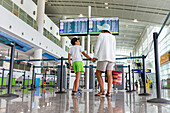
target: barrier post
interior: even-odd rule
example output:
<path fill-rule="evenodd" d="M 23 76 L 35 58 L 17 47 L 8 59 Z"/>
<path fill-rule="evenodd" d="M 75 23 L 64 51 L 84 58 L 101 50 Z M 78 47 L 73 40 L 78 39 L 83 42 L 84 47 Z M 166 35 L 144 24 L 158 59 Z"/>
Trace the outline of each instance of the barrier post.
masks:
<path fill-rule="evenodd" d="M 1 85 L 0 89 L 5 89 L 3 85 L 3 82 L 5 69 L 3 67 L 2 72 L 2 78 Z"/>
<path fill-rule="evenodd" d="M 139 71 L 139 77 L 142 77 L 141 71 L 141 67 L 142 66 L 138 67 Z M 141 81 L 140 83 L 140 89 L 141 87 Z"/>
<path fill-rule="evenodd" d="M 129 73 L 131 73 L 130 69 L 130 65 L 128 65 L 129 77 L 129 90 L 126 91 L 128 92 L 132 92 L 131 87 L 131 74 Z"/>
<path fill-rule="evenodd" d="M 27 87 L 29 87 L 29 74 L 28 76 L 28 80 L 27 84 L 28 82 Z"/>
<path fill-rule="evenodd" d="M 14 62 L 15 50 L 16 45 L 13 41 L 13 45 L 11 45 L 11 51 L 10 64 L 9 74 L 8 85 L 8 89 L 7 94 L 1 95 L 0 96 L 1 97 L 19 97 L 19 95 L 13 94 L 11 93 L 12 85 L 13 71 Z"/>
<path fill-rule="evenodd" d="M 55 87 L 55 79 L 56 73 L 54 76 L 54 85 L 51 87 Z"/>
<path fill-rule="evenodd" d="M 125 90 L 128 90 L 127 86 L 128 88 L 127 84 L 128 85 L 127 81 L 127 77 L 128 73 L 126 73 L 126 86 Z"/>
<path fill-rule="evenodd" d="M 32 76 L 32 81 L 31 88 L 28 90 L 35 90 L 34 85 L 34 80 L 35 70 L 35 66 L 33 64 Z"/>
<path fill-rule="evenodd" d="M 133 82 L 133 90 L 131 91 L 137 91 L 135 89 L 135 85 L 134 74 L 134 70 L 132 68 L 132 72 Z"/>
<path fill-rule="evenodd" d="M 42 81 L 41 88 L 44 88 L 44 75 L 43 73 Z"/>
<path fill-rule="evenodd" d="M 55 94 L 60 93 L 67 93 L 61 89 L 63 89 L 63 62 L 64 58 L 62 56 L 61 58 L 61 66 L 60 79 L 60 91 L 54 93 L 57 93 Z"/>
<path fill-rule="evenodd" d="M 89 89 L 90 89 L 94 90 L 95 88 L 95 78 L 94 74 L 93 65 L 90 65 L 89 68 Z"/>
<path fill-rule="evenodd" d="M 20 89 L 26 89 L 25 84 L 25 70 L 23 76 L 24 77 L 23 82 L 23 87 Z"/>
<path fill-rule="evenodd" d="M 143 69 L 143 75 L 144 79 L 143 83 L 144 87 L 144 93 L 139 94 L 139 96 L 150 96 L 152 94 L 147 93 L 146 86 L 146 74 L 145 61 L 146 56 L 142 55 Z M 141 71 L 140 69 L 139 71 Z"/>
<path fill-rule="evenodd" d="M 36 82 L 36 76 L 37 74 L 35 72 L 34 79 L 34 88 L 36 88 L 35 84 Z"/>
<path fill-rule="evenodd" d="M 161 98 L 161 86 L 160 82 L 161 84 L 160 79 L 160 70 L 159 65 L 160 67 L 159 60 L 158 45 L 158 35 L 155 31 L 153 34 L 154 46 L 154 50 L 155 60 L 155 64 L 156 78 L 156 86 L 157 94 L 157 98 L 151 99 L 146 102 L 157 103 L 170 103 L 170 101 L 165 99 Z"/>

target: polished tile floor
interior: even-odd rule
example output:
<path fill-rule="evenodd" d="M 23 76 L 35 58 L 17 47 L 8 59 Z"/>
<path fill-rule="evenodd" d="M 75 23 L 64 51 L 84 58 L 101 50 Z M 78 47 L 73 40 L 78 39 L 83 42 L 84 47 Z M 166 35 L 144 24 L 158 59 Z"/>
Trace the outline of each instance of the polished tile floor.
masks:
<path fill-rule="evenodd" d="M 139 90 L 138 92 L 126 93 L 126 91 L 113 91 L 112 93 L 112 97 L 108 98 L 104 96 L 100 97 L 96 97 L 94 96 L 95 92 L 93 91 L 83 91 L 81 96 L 71 96 L 71 91 L 69 90 L 64 94 L 55 94 L 56 90 L 57 89 L 51 88 L 43 88 L 45 89 L 38 88 L 34 91 L 22 90 L 19 88 L 14 88 L 13 87 L 12 92 L 19 95 L 19 98 L 13 98 L 8 99 L 0 98 L 0 113 L 170 113 L 170 104 L 157 104 L 147 103 L 146 100 L 156 97 L 156 95 L 155 91 L 151 91 L 152 96 L 144 97 L 138 96 Z M 162 90 L 162 97 L 167 98 L 165 99 L 170 99 L 170 90 L 165 89 L 167 90 Z M 4 94 L 7 90 L 1 90 L 0 94 Z"/>

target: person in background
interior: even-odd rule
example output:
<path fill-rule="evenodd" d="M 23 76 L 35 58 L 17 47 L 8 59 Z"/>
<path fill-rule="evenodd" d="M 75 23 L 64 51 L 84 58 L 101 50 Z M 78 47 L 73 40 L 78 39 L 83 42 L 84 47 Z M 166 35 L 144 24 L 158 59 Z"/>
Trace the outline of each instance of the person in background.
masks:
<path fill-rule="evenodd" d="M 113 79 L 112 76 L 113 67 L 115 63 L 116 49 L 116 41 L 115 36 L 112 35 L 110 31 L 110 26 L 106 23 L 101 26 L 97 26 L 100 31 L 101 29 L 101 33 L 98 38 L 95 49 L 94 56 L 93 60 L 91 61 L 95 62 L 97 58 L 97 54 L 98 55 L 98 59 L 97 66 L 96 74 L 99 84 L 100 88 L 100 92 L 94 96 L 98 96 L 103 95 L 105 94 L 104 88 L 104 85 L 103 80 L 101 76 L 102 72 L 107 71 L 108 81 L 108 92 L 107 90 L 106 96 L 111 96 L 112 80 Z"/>
<path fill-rule="evenodd" d="M 75 79 L 73 88 L 72 95 L 77 95 L 82 94 L 78 91 L 79 81 L 81 73 L 84 73 L 83 64 L 82 60 L 83 60 L 81 55 L 83 54 L 85 57 L 91 60 L 93 59 L 85 53 L 82 49 L 80 45 L 79 39 L 78 38 L 74 38 L 71 40 L 71 44 L 74 46 L 70 48 L 68 53 L 68 57 L 69 67 L 71 70 L 71 60 L 70 60 L 72 56 L 72 64 L 74 72 L 76 75 L 76 79 Z"/>
<path fill-rule="evenodd" d="M 136 87 L 136 90 L 138 90 L 138 83 L 137 79 L 135 83 Z"/>

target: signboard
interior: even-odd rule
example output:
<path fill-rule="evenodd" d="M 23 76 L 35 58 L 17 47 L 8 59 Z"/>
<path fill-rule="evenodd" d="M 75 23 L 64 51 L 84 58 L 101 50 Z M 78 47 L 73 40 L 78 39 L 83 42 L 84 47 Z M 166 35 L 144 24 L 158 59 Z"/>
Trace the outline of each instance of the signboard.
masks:
<path fill-rule="evenodd" d="M 160 57 L 160 65 L 164 64 L 170 61 L 170 51 L 166 53 Z"/>
<path fill-rule="evenodd" d="M 105 23 L 109 24 L 110 26 L 110 30 L 112 34 L 117 35 L 119 34 L 119 18 L 117 17 L 104 17 L 100 18 L 91 18 L 89 21 L 89 34 L 93 35 L 97 35 L 100 34 L 101 31 L 97 28 L 97 25 L 101 26 Z"/>
<path fill-rule="evenodd" d="M 76 35 L 87 35 L 88 25 L 88 19 L 86 18 L 81 18 L 77 19 L 70 19 L 60 20 L 60 34 L 61 36 Z"/>
<path fill-rule="evenodd" d="M 97 28 L 97 24 L 98 25 L 102 26 L 105 22 L 106 23 L 110 25 L 110 32 L 115 35 L 118 35 L 119 33 L 119 18 L 117 17 L 104 17 L 100 18 L 91 18 L 90 20 L 87 18 L 70 19 L 60 20 L 60 35 L 63 36 L 70 36 L 68 35 L 77 36 L 79 35 L 84 36 L 82 35 L 86 36 L 88 33 L 92 35 L 98 35 L 102 32 Z"/>
<path fill-rule="evenodd" d="M 139 69 L 133 69 L 134 73 L 139 73 Z M 146 69 L 146 73 L 151 73 L 151 69 Z M 141 73 L 143 73 L 143 69 L 141 69 Z"/>

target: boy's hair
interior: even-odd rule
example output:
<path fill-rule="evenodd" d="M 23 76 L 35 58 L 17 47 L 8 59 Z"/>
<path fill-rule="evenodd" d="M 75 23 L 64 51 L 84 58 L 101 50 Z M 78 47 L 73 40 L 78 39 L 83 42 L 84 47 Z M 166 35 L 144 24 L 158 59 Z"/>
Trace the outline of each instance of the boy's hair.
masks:
<path fill-rule="evenodd" d="M 75 45 L 75 42 L 78 42 L 76 41 L 80 39 L 78 38 L 74 38 L 71 40 L 71 44 L 74 45 Z"/>

